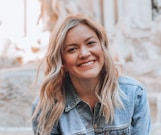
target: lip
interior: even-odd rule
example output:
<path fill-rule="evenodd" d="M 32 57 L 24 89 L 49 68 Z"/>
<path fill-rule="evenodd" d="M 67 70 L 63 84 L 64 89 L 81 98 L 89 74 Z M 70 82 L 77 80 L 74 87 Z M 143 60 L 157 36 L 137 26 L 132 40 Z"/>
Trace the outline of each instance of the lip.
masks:
<path fill-rule="evenodd" d="M 86 67 L 90 66 L 94 64 L 96 60 L 90 60 L 88 61 L 79 63 L 78 66 L 81 67 Z"/>

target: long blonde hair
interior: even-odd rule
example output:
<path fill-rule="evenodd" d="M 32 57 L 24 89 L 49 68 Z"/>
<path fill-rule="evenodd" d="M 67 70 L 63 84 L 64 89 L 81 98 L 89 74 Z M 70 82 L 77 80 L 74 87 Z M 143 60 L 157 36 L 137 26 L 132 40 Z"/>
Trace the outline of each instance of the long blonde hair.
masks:
<path fill-rule="evenodd" d="M 122 107 L 123 105 L 121 100 L 120 95 L 118 84 L 118 71 L 114 64 L 109 51 L 108 46 L 108 41 L 106 33 L 103 27 L 90 19 L 82 15 L 68 15 L 65 19 L 61 24 L 54 29 L 50 39 L 48 50 L 45 59 L 46 63 L 45 76 L 42 86 L 40 90 L 40 97 L 39 102 L 37 106 L 33 115 L 33 119 L 37 118 L 38 123 L 37 128 L 37 132 L 41 135 L 49 135 L 55 123 L 57 123 L 63 112 L 65 107 L 65 94 L 64 85 L 65 77 L 66 73 L 63 67 L 62 57 L 63 49 L 63 43 L 65 39 L 67 32 L 74 27 L 81 23 L 86 25 L 94 31 L 97 35 L 99 39 L 102 46 L 102 49 L 104 53 L 105 61 L 102 71 L 100 82 L 97 86 L 100 92 L 96 94 L 98 98 L 101 103 L 101 109 L 104 113 L 107 122 L 111 122 L 114 118 L 114 107 Z"/>

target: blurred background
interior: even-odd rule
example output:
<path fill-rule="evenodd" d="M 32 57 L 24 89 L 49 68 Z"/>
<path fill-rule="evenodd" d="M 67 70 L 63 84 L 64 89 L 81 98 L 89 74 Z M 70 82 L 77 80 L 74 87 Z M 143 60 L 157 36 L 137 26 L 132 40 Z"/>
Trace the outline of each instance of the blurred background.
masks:
<path fill-rule="evenodd" d="M 120 65 L 122 73 L 134 77 L 140 81 L 146 86 L 148 95 L 151 112 L 152 122 L 152 128 L 151 135 L 161 135 L 161 130 L 159 129 L 161 126 L 161 0 L 4 0 L 0 0 L 0 135 L 32 135 L 31 122 L 31 106 L 34 98 L 39 89 L 39 84 L 37 87 L 33 87 L 36 75 L 36 70 L 46 51 L 50 34 L 56 24 L 64 18 L 68 13 L 82 13 L 87 15 L 103 25 L 107 32 L 112 56 L 116 63 Z M 41 69 L 39 79 L 41 80 Z"/>

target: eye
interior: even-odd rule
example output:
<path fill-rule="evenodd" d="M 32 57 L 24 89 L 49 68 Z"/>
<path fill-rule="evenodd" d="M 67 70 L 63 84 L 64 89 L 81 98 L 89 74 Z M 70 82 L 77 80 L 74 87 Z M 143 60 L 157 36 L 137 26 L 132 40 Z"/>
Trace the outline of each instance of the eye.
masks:
<path fill-rule="evenodd" d="M 90 41 L 86 44 L 91 45 L 93 45 L 97 42 L 93 41 Z"/>
<path fill-rule="evenodd" d="M 75 47 L 71 47 L 73 48 L 68 48 L 67 51 L 68 53 L 72 53 L 76 51 L 78 49 Z"/>

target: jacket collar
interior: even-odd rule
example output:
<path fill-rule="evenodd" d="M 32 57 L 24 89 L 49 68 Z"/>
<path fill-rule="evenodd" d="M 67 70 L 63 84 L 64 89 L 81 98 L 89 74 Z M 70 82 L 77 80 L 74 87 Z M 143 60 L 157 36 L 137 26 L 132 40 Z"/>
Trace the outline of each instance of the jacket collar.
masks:
<path fill-rule="evenodd" d="M 77 94 L 74 88 L 69 76 L 66 77 L 65 86 L 65 95 L 66 99 L 65 108 L 65 112 L 67 112 L 74 108 L 74 107 L 82 101 L 78 95 Z"/>

